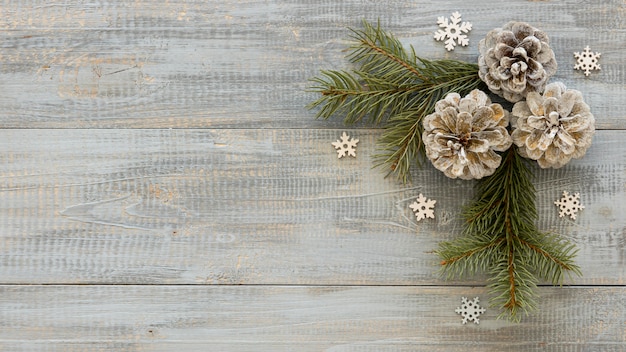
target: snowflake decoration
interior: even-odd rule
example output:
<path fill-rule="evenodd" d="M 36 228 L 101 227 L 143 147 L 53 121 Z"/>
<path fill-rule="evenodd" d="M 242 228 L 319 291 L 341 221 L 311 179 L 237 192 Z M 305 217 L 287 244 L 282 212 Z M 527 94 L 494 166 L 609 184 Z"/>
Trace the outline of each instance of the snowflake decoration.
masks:
<path fill-rule="evenodd" d="M 437 200 L 432 200 L 428 199 L 421 194 L 419 194 L 416 201 L 409 205 L 415 214 L 417 221 L 427 218 L 434 218 L 434 206 Z"/>
<path fill-rule="evenodd" d="M 462 307 L 458 307 L 455 311 L 457 314 L 461 314 L 463 317 L 462 323 L 465 324 L 469 321 L 473 321 L 474 323 L 479 324 L 479 316 L 487 310 L 479 306 L 479 298 L 477 297 L 470 301 L 466 297 L 462 297 Z"/>
<path fill-rule="evenodd" d="M 601 70 L 599 63 L 598 65 L 598 60 L 602 54 L 597 52 L 595 53 L 591 52 L 589 46 L 585 46 L 585 51 L 581 52 L 583 53 L 575 52 L 574 55 L 578 62 L 575 64 L 574 69 L 584 70 L 585 76 L 589 76 L 591 70 Z"/>
<path fill-rule="evenodd" d="M 442 16 L 438 18 L 437 22 L 442 29 L 435 32 L 434 39 L 438 41 L 442 41 L 445 40 L 445 48 L 449 51 L 453 50 L 456 46 L 455 39 L 461 46 L 467 46 L 469 42 L 468 37 L 464 33 L 468 33 L 472 28 L 472 24 L 469 22 L 461 22 L 461 15 L 458 11 L 451 14 L 450 21 Z"/>
<path fill-rule="evenodd" d="M 570 195 L 567 191 L 563 191 L 563 197 L 557 201 L 554 202 L 555 205 L 559 207 L 559 216 L 562 217 L 568 215 L 575 220 L 577 215 L 577 211 L 584 209 L 584 207 L 580 202 L 580 197 L 579 193 L 577 193 Z"/>
<path fill-rule="evenodd" d="M 336 142 L 332 142 L 332 144 L 335 148 L 338 154 L 338 158 L 341 158 L 347 155 L 351 156 L 356 157 L 356 149 L 355 151 L 356 146 L 359 141 L 358 139 L 351 139 L 348 134 L 344 131 L 341 137 L 341 140 L 337 140 Z"/>

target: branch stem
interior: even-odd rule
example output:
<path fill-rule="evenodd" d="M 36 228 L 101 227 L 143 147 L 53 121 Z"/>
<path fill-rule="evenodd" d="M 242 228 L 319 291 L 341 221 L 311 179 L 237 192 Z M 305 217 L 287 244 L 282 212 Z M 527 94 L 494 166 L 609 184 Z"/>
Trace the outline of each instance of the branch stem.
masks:
<path fill-rule="evenodd" d="M 362 39 L 361 42 L 380 54 L 401 65 L 409 71 L 411 72 L 424 82 L 430 83 L 430 80 L 422 75 L 417 69 L 410 65 L 408 63 L 378 46 L 376 43 L 369 40 Z"/>

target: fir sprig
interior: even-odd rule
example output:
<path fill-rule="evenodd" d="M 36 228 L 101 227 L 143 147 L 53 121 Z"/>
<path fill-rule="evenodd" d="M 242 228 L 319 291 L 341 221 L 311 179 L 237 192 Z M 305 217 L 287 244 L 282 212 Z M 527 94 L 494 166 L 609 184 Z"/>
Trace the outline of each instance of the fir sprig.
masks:
<path fill-rule="evenodd" d="M 580 270 L 573 260 L 577 252 L 576 246 L 554 234 L 547 234 L 538 230 L 535 224 L 537 213 L 535 202 L 535 190 L 531 181 L 532 175 L 526 160 L 520 157 L 515 148 L 511 148 L 504 153 L 502 163 L 493 175 L 480 181 L 477 191 L 477 196 L 465 210 L 464 215 L 466 222 L 463 236 L 453 241 L 440 243 L 437 253 L 442 258 L 443 272 L 450 278 L 484 272 L 490 274 L 489 287 L 492 298 L 491 303 L 503 310 L 501 316 L 506 316 L 514 321 L 519 321 L 522 312 L 527 313 L 536 309 L 536 286 L 540 280 L 546 280 L 555 285 L 562 284 L 565 274 L 581 274 Z"/>
<path fill-rule="evenodd" d="M 374 26 L 364 20 L 362 30 L 352 30 L 352 44 L 348 58 L 356 67 L 353 71 L 338 71 L 332 70 L 322 71 L 320 76 L 311 79 L 314 85 L 311 90 L 322 95 L 307 107 L 311 109 L 318 108 L 317 117 L 327 119 L 335 115 L 343 115 L 346 125 L 365 120 L 376 125 L 383 125 L 385 130 L 378 142 L 381 151 L 376 157 L 376 165 L 385 165 L 406 183 L 410 177 L 410 167 L 414 162 L 418 162 L 423 152 L 422 136 L 423 128 L 421 122 L 423 117 L 433 112 L 435 103 L 448 93 L 453 91 L 464 95 L 483 84 L 479 78 L 477 65 L 455 60 L 429 60 L 418 57 L 412 45 L 408 52 L 394 36 L 381 29 L 380 25 Z"/>
<path fill-rule="evenodd" d="M 318 108 L 317 117 L 327 119 L 336 115 L 343 115 L 346 124 L 364 121 L 383 126 L 384 131 L 378 142 L 381 153 L 376 156 L 378 165 L 386 165 L 404 181 L 408 182 L 410 166 L 423 155 L 422 132 L 422 119 L 434 111 L 435 104 L 452 91 L 464 96 L 474 89 L 484 87 L 478 76 L 478 65 L 452 60 L 428 60 L 418 57 L 412 47 L 407 51 L 397 39 L 377 26 L 364 22 L 364 30 L 352 30 L 353 43 L 348 59 L 357 67 L 350 71 L 322 71 L 321 75 L 312 79 L 314 85 L 311 90 L 320 94 L 319 98 L 307 106 L 311 109 Z M 557 235 L 540 232 L 536 226 L 535 190 L 531 181 L 532 175 L 525 159 L 521 158 L 514 147 L 503 153 L 503 160 L 496 172 L 478 183 L 477 196 L 464 211 L 466 222 L 463 235 L 452 241 L 440 243 L 437 253 L 442 259 L 443 274 L 450 278 L 483 273 L 490 274 L 489 284 L 492 304 L 503 309 L 502 315 L 518 322 L 522 312 L 528 313 L 537 307 L 536 287 L 541 279 L 556 285 L 562 284 L 565 274 L 582 274 L 573 260 L 577 251 L 575 246 Z"/>

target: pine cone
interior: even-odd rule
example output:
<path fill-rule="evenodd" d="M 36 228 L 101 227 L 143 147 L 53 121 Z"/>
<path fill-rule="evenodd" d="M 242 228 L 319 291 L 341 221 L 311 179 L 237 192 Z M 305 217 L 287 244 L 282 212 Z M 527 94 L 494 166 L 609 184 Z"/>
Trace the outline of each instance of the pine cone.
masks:
<path fill-rule="evenodd" d="M 445 99 L 438 101 L 435 106 L 435 112 L 425 117 L 423 121 L 424 130 L 423 139 L 427 156 L 435 167 L 451 178 L 472 179 L 478 179 L 492 174 L 500 164 L 502 158 L 494 151 L 505 151 L 513 143 L 506 128 L 508 124 L 508 114 L 500 104 L 492 104 L 488 96 L 480 90 L 474 90 L 463 99 L 456 93 L 450 93 L 446 95 Z"/>
<path fill-rule="evenodd" d="M 520 155 L 538 161 L 540 168 L 560 168 L 574 158 L 580 158 L 585 154 L 591 143 L 595 128 L 595 120 L 588 105 L 583 101 L 581 92 L 574 90 L 568 90 L 564 84 L 560 82 L 548 84 L 543 95 L 533 92 L 528 94 L 525 101 L 516 103 L 513 108 L 512 124 L 516 127 L 511 135 L 514 142 L 519 148 Z"/>
<path fill-rule="evenodd" d="M 542 31 L 533 27 L 526 23 L 513 21 L 489 32 L 486 37 L 479 42 L 479 76 L 487 85 L 492 92 L 501 96 L 511 102 L 517 102 L 523 99 L 530 92 L 542 92 L 549 77 L 556 73 L 557 67 L 554 53 L 550 47 L 548 36 Z"/>

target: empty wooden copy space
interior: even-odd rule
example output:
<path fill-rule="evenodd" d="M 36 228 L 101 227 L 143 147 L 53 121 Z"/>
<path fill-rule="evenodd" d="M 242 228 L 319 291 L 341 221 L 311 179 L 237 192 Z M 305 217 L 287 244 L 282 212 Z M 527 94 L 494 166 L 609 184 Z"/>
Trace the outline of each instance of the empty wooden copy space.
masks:
<path fill-rule="evenodd" d="M 0 3 L 0 351 L 626 351 L 626 3 L 622 0 L 580 1 L 351 0 L 67 1 L 19 0 Z M 323 122 L 304 106 L 318 96 L 306 90 L 321 69 L 350 69 L 345 57 L 350 27 L 359 28 L 363 19 L 379 23 L 424 57 L 477 61 L 477 44 L 488 31 L 511 20 L 525 21 L 548 32 L 560 68 L 553 79 L 582 92 L 596 118 L 596 137 L 586 156 L 554 171 L 534 168 L 540 228 L 564 235 L 579 247 L 577 261 L 584 273 L 557 287 L 541 284 L 539 310 L 518 324 L 496 319 L 499 310 L 489 307 L 485 276 L 446 281 L 438 273 L 437 243 L 458 237 L 463 226 L 458 212 L 474 193 L 473 182 L 449 179 L 429 165 L 412 168 L 411 183 L 403 184 L 372 165 L 381 128 L 365 124 L 344 127 L 340 117 Z M 449 16 L 456 11 L 473 24 L 469 45 L 449 52 L 433 38 L 438 16 Z M 487 310 L 478 324 L 463 325 L 455 311 L 463 297 L 479 297 Z M 553 203 L 564 191 L 580 193 L 584 208 L 576 220 L 560 217 Z M 588 45 L 601 54 L 601 69 L 587 76 L 573 69 L 576 53 Z M 417 222 L 408 206 L 420 192 L 436 201 L 435 218 Z M 356 158 L 339 158 L 331 145 L 345 131 L 359 141 Z"/>

